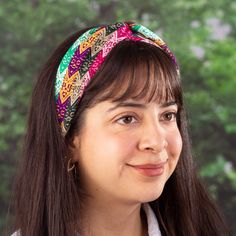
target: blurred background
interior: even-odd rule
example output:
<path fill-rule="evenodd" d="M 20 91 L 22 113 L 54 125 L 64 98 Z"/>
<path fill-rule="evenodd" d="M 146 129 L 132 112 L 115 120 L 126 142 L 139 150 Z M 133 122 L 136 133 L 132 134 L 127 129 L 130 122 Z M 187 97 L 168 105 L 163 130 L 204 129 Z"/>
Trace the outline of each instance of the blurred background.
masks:
<path fill-rule="evenodd" d="M 9 224 L 15 213 L 9 210 L 12 195 L 11 190 L 18 162 L 21 155 L 22 140 L 25 132 L 27 112 L 33 84 L 40 68 L 56 46 L 70 34 L 84 27 L 100 23 L 109 23 L 117 21 L 132 20 L 142 24 L 159 34 L 167 43 L 176 55 L 181 68 L 182 80 L 183 81 L 194 155 L 199 175 L 203 180 L 208 190 L 217 202 L 234 234 L 236 235 L 236 227 L 234 223 L 236 216 L 236 80 L 236 1 L 230 0 L 133 0 L 126 1 L 108 0 L 14 0 L 8 1 L 0 0 L 0 116 L 0 233 Z"/>

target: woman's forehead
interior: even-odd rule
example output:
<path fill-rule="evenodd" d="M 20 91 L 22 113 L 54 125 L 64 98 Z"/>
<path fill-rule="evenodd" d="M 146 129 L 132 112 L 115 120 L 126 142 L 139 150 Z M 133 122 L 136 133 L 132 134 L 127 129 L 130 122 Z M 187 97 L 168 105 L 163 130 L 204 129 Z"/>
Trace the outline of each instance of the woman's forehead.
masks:
<path fill-rule="evenodd" d="M 108 100 L 102 101 L 96 104 L 88 109 L 87 112 L 92 110 L 92 116 L 94 117 L 95 113 L 99 116 L 114 114 L 112 113 L 118 111 L 121 109 L 123 110 L 128 109 L 135 109 L 146 112 L 148 110 L 154 110 L 152 109 L 162 110 L 166 108 L 173 108 L 179 110 L 179 105 L 174 100 L 162 103 L 156 102 L 155 101 L 151 102 L 147 102 L 142 99 L 140 100 L 129 99 L 123 101 L 115 102 L 111 100 Z"/>
<path fill-rule="evenodd" d="M 176 101 L 172 100 L 160 103 L 158 102 L 152 101 L 154 102 L 146 102 L 145 100 L 141 99 L 136 100 L 132 99 L 127 99 L 129 100 L 119 101 L 121 102 L 116 102 L 109 100 L 111 101 L 106 101 L 107 105 L 108 105 L 111 107 L 106 111 L 110 112 L 118 108 L 123 107 L 131 107 L 145 109 L 150 105 L 153 105 L 158 107 L 163 108 L 171 106 L 177 106 L 177 105 Z"/>

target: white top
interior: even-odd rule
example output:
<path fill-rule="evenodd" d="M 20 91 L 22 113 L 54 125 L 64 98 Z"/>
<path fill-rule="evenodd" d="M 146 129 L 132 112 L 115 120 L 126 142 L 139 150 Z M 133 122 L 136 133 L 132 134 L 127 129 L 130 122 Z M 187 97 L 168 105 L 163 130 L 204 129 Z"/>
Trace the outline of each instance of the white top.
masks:
<path fill-rule="evenodd" d="M 142 205 L 143 208 L 147 218 L 148 230 L 148 235 L 151 236 L 161 236 L 161 234 L 158 222 L 156 217 L 152 209 L 148 203 L 146 203 Z M 11 236 L 21 236 L 20 231 L 19 229 L 18 231 L 14 232 Z"/>
<path fill-rule="evenodd" d="M 148 235 L 151 236 L 161 236 L 161 234 L 158 222 L 156 217 L 152 209 L 148 203 L 146 203 L 142 205 L 143 208 L 146 214 L 148 227 Z"/>

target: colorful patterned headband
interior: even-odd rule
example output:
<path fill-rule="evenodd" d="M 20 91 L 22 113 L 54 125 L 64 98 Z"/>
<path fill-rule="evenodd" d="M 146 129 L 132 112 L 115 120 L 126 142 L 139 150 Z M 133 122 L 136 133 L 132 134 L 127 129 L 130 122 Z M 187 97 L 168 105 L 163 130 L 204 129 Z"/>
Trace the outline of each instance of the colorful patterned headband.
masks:
<path fill-rule="evenodd" d="M 86 87 L 91 79 L 92 79 L 104 61 L 109 52 L 112 50 L 115 45 L 124 40 L 140 41 L 155 45 L 167 53 L 173 61 L 178 72 L 178 66 L 175 57 L 163 40 L 150 30 L 141 25 L 134 23 L 119 22 L 114 24 L 96 27 L 89 30 L 80 36 L 69 49 L 64 56 L 59 66 L 56 77 L 55 88 L 55 96 L 58 120 L 61 127 L 63 136 L 65 136 L 70 127 L 71 122 L 77 109 L 80 100 Z"/>

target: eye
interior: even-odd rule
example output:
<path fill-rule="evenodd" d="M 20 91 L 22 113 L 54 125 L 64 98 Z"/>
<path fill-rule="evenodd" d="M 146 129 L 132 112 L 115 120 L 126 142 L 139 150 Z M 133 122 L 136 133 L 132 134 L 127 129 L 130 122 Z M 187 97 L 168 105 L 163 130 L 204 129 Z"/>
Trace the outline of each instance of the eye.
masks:
<path fill-rule="evenodd" d="M 164 113 L 163 116 L 163 121 L 175 121 L 177 116 L 177 113 L 175 112 L 166 112 L 168 113 Z"/>
<path fill-rule="evenodd" d="M 122 117 L 117 120 L 117 123 L 124 125 L 131 124 L 137 122 L 137 120 L 134 116 L 128 115 L 126 115 Z"/>

